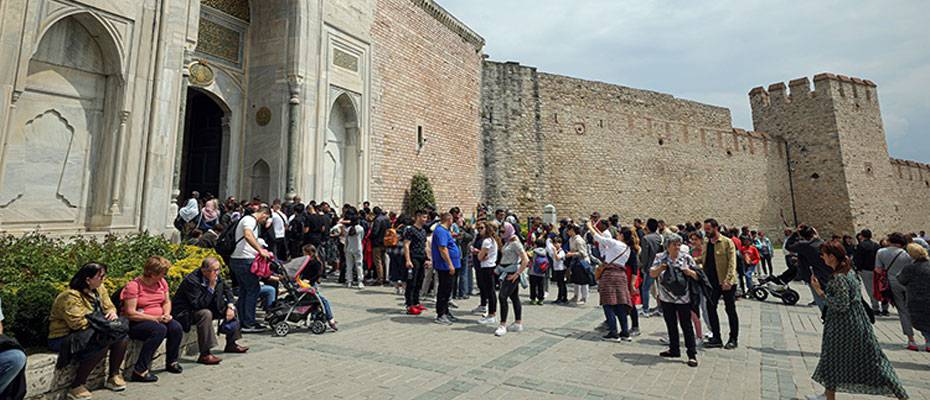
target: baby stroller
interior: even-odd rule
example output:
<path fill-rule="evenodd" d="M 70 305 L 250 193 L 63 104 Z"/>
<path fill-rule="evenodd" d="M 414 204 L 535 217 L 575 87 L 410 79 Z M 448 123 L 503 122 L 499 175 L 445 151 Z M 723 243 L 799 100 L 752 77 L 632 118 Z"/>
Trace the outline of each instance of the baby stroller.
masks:
<path fill-rule="evenodd" d="M 279 299 L 266 316 L 266 323 L 271 327 L 273 335 L 279 337 L 285 336 L 294 328 L 308 328 L 315 334 L 323 334 L 327 329 L 327 321 L 322 302 L 317 293 L 316 289 L 312 287 L 304 287 L 296 279 L 309 262 L 305 257 L 300 257 L 285 265 L 276 260 L 272 264 L 284 278 L 281 282 L 287 293 Z"/>

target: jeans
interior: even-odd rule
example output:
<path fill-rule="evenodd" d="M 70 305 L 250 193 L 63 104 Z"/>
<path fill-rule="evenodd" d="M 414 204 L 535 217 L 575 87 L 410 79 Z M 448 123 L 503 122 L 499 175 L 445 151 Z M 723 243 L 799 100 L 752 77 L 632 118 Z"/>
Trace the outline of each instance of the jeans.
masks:
<path fill-rule="evenodd" d="M 771 276 L 773 272 L 772 255 L 770 254 L 761 254 L 761 259 L 760 263 L 761 267 L 761 272 L 767 276 Z"/>
<path fill-rule="evenodd" d="M 412 269 L 407 270 L 405 296 L 405 306 L 409 307 L 421 304 L 420 303 L 420 290 L 422 286 L 424 278 L 424 267 L 425 259 L 410 258 L 413 265 Z"/>
<path fill-rule="evenodd" d="M 628 327 L 627 323 L 628 309 L 626 305 L 620 304 L 616 305 L 602 305 L 609 331 L 609 333 L 614 334 L 618 333 L 617 330 L 617 320 L 619 319 L 621 331 L 619 336 L 628 337 L 629 335 Z"/>
<path fill-rule="evenodd" d="M 16 349 L 10 349 L 0 353 L 0 392 L 4 391 L 7 387 L 19 374 L 25 367 L 27 359 L 25 354 L 23 351 Z"/>
<path fill-rule="evenodd" d="M 319 290 L 319 285 L 314 285 L 317 294 L 322 304 L 324 309 L 324 313 L 326 317 L 330 321 L 334 319 L 334 315 L 330 304 L 328 300 L 323 295 Z"/>
<path fill-rule="evenodd" d="M 166 349 L 166 366 L 178 361 L 181 341 L 184 332 L 180 323 L 173 319 L 167 323 L 163 323 L 152 321 L 130 322 L 129 337 L 134 340 L 139 340 L 144 342 L 136 363 L 135 364 L 134 371 L 140 374 L 149 371 L 151 362 L 155 352 L 158 348 L 163 340 L 167 338 Z"/>
<path fill-rule="evenodd" d="M 826 304 L 825 299 L 818 294 L 808 282 L 808 286 L 812 294 L 815 305 L 820 309 L 821 315 L 824 313 Z"/>
<path fill-rule="evenodd" d="M 721 297 L 723 298 L 725 305 L 725 309 L 728 319 L 730 332 L 729 333 L 729 339 L 734 342 L 738 340 L 739 324 L 735 302 L 736 287 L 732 287 L 728 290 L 724 291 L 720 286 L 714 285 L 707 302 L 707 318 L 712 332 L 714 341 L 722 341 L 722 337 L 720 333 L 720 325 L 717 310 L 717 306 Z"/>
<path fill-rule="evenodd" d="M 530 297 L 531 301 L 537 300 L 542 301 L 544 298 L 544 283 L 545 277 L 541 276 L 529 275 Z"/>
<path fill-rule="evenodd" d="M 252 259 L 238 259 L 234 258 L 230 260 L 230 270 L 235 277 L 239 285 L 239 296 L 236 306 L 239 312 L 239 316 L 243 327 L 249 327 L 256 324 L 256 307 L 260 290 L 258 277 L 250 271 Z"/>
<path fill-rule="evenodd" d="M 277 295 L 277 291 L 275 287 L 271 285 L 260 285 L 259 295 L 259 299 L 263 300 L 262 306 L 266 310 L 270 309 L 276 300 Z"/>
<path fill-rule="evenodd" d="M 642 306 L 642 310 L 645 312 L 650 309 L 650 289 L 655 279 L 645 272 L 643 279 L 640 289 L 640 293 Z"/>
<path fill-rule="evenodd" d="M 487 306 L 487 315 L 495 315 L 497 308 L 497 295 L 495 291 L 495 278 L 493 272 L 495 268 L 479 268 L 477 276 L 477 281 L 479 288 L 481 300 L 480 305 L 483 306 Z"/>
<path fill-rule="evenodd" d="M 456 294 L 460 297 L 470 296 L 472 290 L 471 275 L 471 268 L 467 266 L 467 261 L 463 257 L 462 264 L 461 262 L 462 268 L 458 269 L 456 275 L 457 285 L 457 289 Z"/>
<path fill-rule="evenodd" d="M 437 318 L 449 314 L 449 302 L 451 297 L 453 276 L 451 275 L 449 271 L 435 271 L 438 279 L 438 287 L 436 295 L 436 314 Z"/>
<path fill-rule="evenodd" d="M 685 343 L 689 359 L 694 358 L 696 354 L 695 336 L 692 324 L 690 304 L 680 304 L 661 302 L 660 303 L 669 336 L 669 351 L 674 354 L 680 354 L 680 349 L 679 326 L 684 334 Z"/>
<path fill-rule="evenodd" d="M 553 271 L 552 275 L 557 285 L 558 289 L 556 301 L 567 302 L 567 290 L 565 278 L 565 270 L 560 271 Z"/>
<path fill-rule="evenodd" d="M 745 293 L 748 293 L 754 286 L 752 278 L 758 265 L 759 264 L 753 265 L 746 265 L 744 269 L 744 273 L 741 277 L 745 282 L 746 289 Z"/>
<path fill-rule="evenodd" d="M 501 283 L 498 299 L 500 303 L 501 314 L 500 319 L 500 324 L 503 325 L 506 323 L 508 314 L 508 299 L 512 302 L 513 306 L 515 321 L 522 321 L 522 307 L 519 296 L 519 292 L 520 282 L 518 278 L 516 282 L 512 282 L 508 279 L 504 279 Z"/>

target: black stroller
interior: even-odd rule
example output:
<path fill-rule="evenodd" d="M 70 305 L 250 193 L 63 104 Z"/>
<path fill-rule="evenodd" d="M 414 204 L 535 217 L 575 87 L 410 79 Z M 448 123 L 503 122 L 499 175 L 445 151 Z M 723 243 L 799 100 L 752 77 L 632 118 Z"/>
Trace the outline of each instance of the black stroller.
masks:
<path fill-rule="evenodd" d="M 303 287 L 297 280 L 303 270 L 307 265 L 309 260 L 304 257 L 300 257 L 284 265 L 279 261 L 274 261 L 273 266 L 284 278 L 281 282 L 287 293 L 277 301 L 265 318 L 266 323 L 271 327 L 273 335 L 280 337 L 286 336 L 294 328 L 308 328 L 315 334 L 324 334 L 327 329 L 327 321 L 322 302 L 317 293 L 316 289 L 312 287 Z"/>

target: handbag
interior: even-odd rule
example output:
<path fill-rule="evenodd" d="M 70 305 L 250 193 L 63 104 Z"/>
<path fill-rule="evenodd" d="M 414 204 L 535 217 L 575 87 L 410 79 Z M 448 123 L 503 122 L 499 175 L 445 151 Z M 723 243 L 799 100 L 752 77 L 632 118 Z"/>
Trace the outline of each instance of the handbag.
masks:
<path fill-rule="evenodd" d="M 90 326 L 94 331 L 97 338 L 108 342 L 120 340 L 129 334 L 129 321 L 124 317 L 118 317 L 112 320 L 108 320 L 100 305 L 100 298 L 95 295 L 94 310 L 85 316 Z"/>

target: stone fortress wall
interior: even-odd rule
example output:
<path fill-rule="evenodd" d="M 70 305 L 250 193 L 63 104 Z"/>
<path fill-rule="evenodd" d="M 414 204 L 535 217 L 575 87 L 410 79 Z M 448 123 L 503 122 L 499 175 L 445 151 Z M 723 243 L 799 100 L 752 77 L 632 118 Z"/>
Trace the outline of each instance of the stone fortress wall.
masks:
<path fill-rule="evenodd" d="M 519 64 L 486 61 L 484 74 L 482 115 L 484 138 L 487 200 L 494 206 L 513 209 L 521 216 L 538 215 L 545 204 L 554 204 L 560 217 L 582 218 L 595 209 L 607 214 L 618 213 L 627 224 L 634 218 L 653 216 L 672 222 L 698 221 L 713 215 L 724 224 L 747 224 L 768 231 L 781 231 L 784 220 L 793 221 L 793 214 L 788 181 L 785 141 L 764 134 L 732 128 L 730 113 L 727 109 L 676 98 L 671 95 L 543 73 Z"/>
<path fill-rule="evenodd" d="M 636 217 L 654 217 L 677 223 L 714 217 L 726 224 L 748 225 L 767 231 L 780 231 L 785 224 L 804 223 L 816 225 L 823 235 L 852 233 L 867 227 L 880 234 L 896 230 L 916 231 L 930 227 L 930 166 L 907 161 L 889 159 L 875 83 L 830 73 L 815 76 L 813 91 L 807 77 L 750 91 L 755 133 L 733 128 L 728 109 L 675 98 L 671 95 L 537 72 L 535 68 L 513 63 L 485 62 L 482 89 L 482 118 L 486 198 L 493 207 L 510 208 L 521 216 L 538 215 L 547 203 L 555 206 L 559 217 L 583 218 L 592 210 L 619 214 L 626 223 Z"/>

